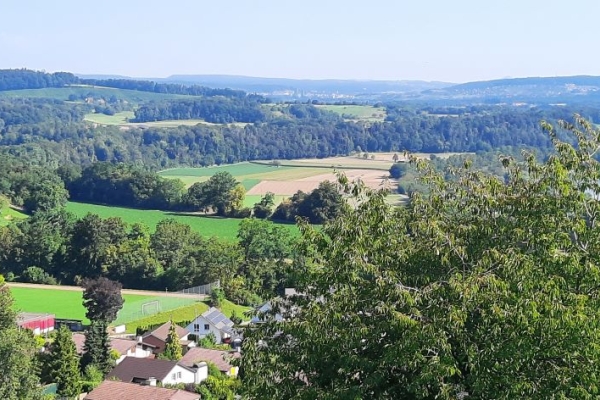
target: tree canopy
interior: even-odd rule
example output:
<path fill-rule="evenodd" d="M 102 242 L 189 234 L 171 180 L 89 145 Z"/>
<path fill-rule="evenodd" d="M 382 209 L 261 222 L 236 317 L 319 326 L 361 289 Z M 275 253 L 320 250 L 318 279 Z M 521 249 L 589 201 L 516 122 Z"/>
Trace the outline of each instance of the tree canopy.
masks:
<path fill-rule="evenodd" d="M 408 208 L 395 209 L 386 204 L 384 193 L 348 187 L 358 194 L 356 209 L 349 209 L 319 231 L 304 225 L 301 247 L 304 262 L 297 266 L 297 291 L 303 295 L 273 302 L 272 314 L 283 314 L 284 322 L 268 321 L 245 332 L 241 373 L 247 398 L 342 399 L 453 399 L 460 398 L 499 399 L 596 398 L 599 394 L 600 353 L 597 344 L 600 339 L 600 230 L 598 226 L 600 182 L 600 165 L 595 157 L 600 149 L 600 131 L 579 117 L 574 125 L 561 122 L 557 131 L 568 131 L 578 139 L 576 146 L 558 140 L 554 129 L 545 124 L 557 152 L 542 163 L 526 153 L 523 165 L 507 157 L 502 160 L 507 172 L 506 181 L 468 169 L 469 165 L 451 170 L 452 179 L 447 179 L 420 160 L 423 182 L 429 186 L 429 195 L 414 194 Z"/>

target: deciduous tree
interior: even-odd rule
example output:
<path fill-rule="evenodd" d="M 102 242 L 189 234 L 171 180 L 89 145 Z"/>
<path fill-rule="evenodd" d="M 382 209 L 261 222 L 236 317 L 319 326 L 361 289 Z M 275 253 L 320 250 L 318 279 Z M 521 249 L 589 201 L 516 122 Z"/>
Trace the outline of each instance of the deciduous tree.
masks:
<path fill-rule="evenodd" d="M 499 399 L 596 398 L 600 394 L 596 379 L 600 373 L 600 276 L 598 264 L 600 257 L 600 201 L 600 165 L 595 157 L 600 148 L 600 131 L 577 116 L 575 124 L 561 122 L 559 128 L 571 132 L 577 139 L 577 147 L 558 140 L 553 128 L 545 124 L 557 152 L 542 164 L 528 153 L 522 166 L 508 158 L 502 159 L 508 174 L 506 181 L 464 168 L 453 169 L 450 181 L 421 161 L 419 167 L 430 190 L 428 196 L 415 194 L 408 209 L 395 209 L 386 204 L 384 193 L 346 186 L 357 194 L 357 209 L 349 210 L 319 231 L 303 225 L 302 262 L 298 264 L 297 289 L 304 295 L 273 303 L 272 313 L 282 313 L 285 322 L 269 321 L 245 332 L 241 370 L 247 398 L 393 399 Z"/>

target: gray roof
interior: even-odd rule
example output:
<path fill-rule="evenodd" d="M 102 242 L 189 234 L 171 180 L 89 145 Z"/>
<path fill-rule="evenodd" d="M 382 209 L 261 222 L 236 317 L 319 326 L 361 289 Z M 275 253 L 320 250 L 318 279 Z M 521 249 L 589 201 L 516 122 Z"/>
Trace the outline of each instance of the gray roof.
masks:
<path fill-rule="evenodd" d="M 233 333 L 233 329 L 234 323 L 228 318 L 219 310 L 213 307 L 212 307 L 201 315 L 218 329 L 224 332 L 229 333 Z"/>

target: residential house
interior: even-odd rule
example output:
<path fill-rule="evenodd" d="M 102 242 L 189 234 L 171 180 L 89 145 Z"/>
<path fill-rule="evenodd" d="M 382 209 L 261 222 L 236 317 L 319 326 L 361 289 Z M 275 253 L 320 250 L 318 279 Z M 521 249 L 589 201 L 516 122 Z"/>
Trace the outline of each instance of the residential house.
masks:
<path fill-rule="evenodd" d="M 195 319 L 187 326 L 187 330 L 201 338 L 206 337 L 208 334 L 213 333 L 217 344 L 230 342 L 234 333 L 234 323 L 219 310 L 213 307 L 211 308 Z"/>
<path fill-rule="evenodd" d="M 191 367 L 197 365 L 202 362 L 211 362 L 223 373 L 228 376 L 237 376 L 238 372 L 238 367 L 231 364 L 232 359 L 240 357 L 240 353 L 235 351 L 233 352 L 196 347 L 189 350 L 178 363 Z"/>
<path fill-rule="evenodd" d="M 261 323 L 265 322 L 264 314 L 270 312 L 272 309 L 272 305 L 271 301 L 268 301 L 255 311 L 250 323 L 254 324 Z M 283 320 L 283 316 L 281 314 L 277 313 L 274 318 L 275 318 L 275 321 L 279 322 Z"/>
<path fill-rule="evenodd" d="M 170 389 L 158 387 L 154 384 L 143 385 L 107 380 L 101 383 L 98 387 L 86 395 L 84 400 L 131 400 L 136 399 L 159 400 L 199 400 L 201 395 L 189 392 L 181 390 Z"/>
<path fill-rule="evenodd" d="M 194 367 L 189 367 L 181 364 L 176 361 L 158 359 L 126 357 L 123 361 L 116 366 L 107 376 L 107 379 L 115 379 L 124 382 L 131 383 L 146 384 L 159 383 L 163 385 L 172 384 L 184 384 L 199 383 L 207 378 L 208 371 L 206 363 L 201 363 Z"/>
<path fill-rule="evenodd" d="M 171 325 L 170 321 L 149 332 L 142 336 L 142 342 L 146 344 L 154 346 L 154 353 L 159 354 L 164 351 L 169 332 Z M 175 324 L 175 328 L 184 354 L 190 348 L 195 346 L 195 343 L 189 339 L 190 331 Z"/>
<path fill-rule="evenodd" d="M 143 342 L 141 337 L 136 340 L 121 338 L 110 338 L 110 343 L 111 349 L 119 353 L 121 357 L 115 361 L 117 365 L 126 357 L 145 358 L 154 357 L 154 346 Z M 85 334 L 75 333 L 72 338 L 76 346 L 77 353 L 80 355 L 84 354 Z"/>

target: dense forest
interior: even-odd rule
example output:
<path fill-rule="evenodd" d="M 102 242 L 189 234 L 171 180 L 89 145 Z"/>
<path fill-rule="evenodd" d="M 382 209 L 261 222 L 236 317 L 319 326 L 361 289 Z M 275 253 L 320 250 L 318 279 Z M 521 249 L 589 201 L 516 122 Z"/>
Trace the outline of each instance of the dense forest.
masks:
<path fill-rule="evenodd" d="M 248 96 L 250 97 L 240 99 L 216 98 L 211 98 L 195 100 L 184 100 L 155 103 L 151 103 L 141 106 L 135 110 L 135 117 L 134 122 L 147 122 L 167 120 L 203 119 L 208 122 L 222 124 L 236 122 L 255 123 L 264 121 L 266 118 L 266 113 L 261 109 L 261 104 L 267 101 L 260 96 Z"/>
<path fill-rule="evenodd" d="M 26 157 L 33 162 L 57 165 L 68 163 L 84 165 L 98 161 L 123 162 L 143 165 L 147 168 L 165 168 L 182 165 L 199 166 L 263 159 L 289 159 L 346 155 L 359 148 L 363 151 L 460 152 L 484 151 L 504 146 L 521 146 L 549 148 L 551 142 L 542 132 L 539 123 L 543 118 L 551 121 L 577 110 L 561 108 L 537 109 L 518 109 L 510 107 L 492 107 L 465 114 L 447 115 L 427 113 L 411 109 L 390 111 L 387 121 L 370 123 L 347 121 L 332 113 L 324 112 L 309 104 L 272 107 L 286 111 L 270 111 L 271 115 L 267 121 L 242 126 L 228 125 L 211 126 L 203 124 L 170 128 L 129 126 L 125 127 L 93 125 L 83 121 L 83 116 L 91 107 L 84 104 L 62 104 L 52 100 L 7 100 L 0 101 L 0 152 Z M 225 107 L 223 113 L 229 113 Z"/>

